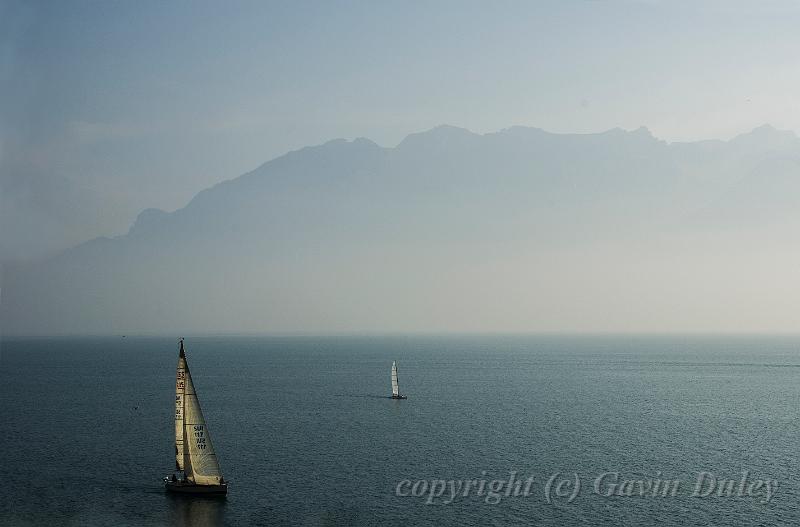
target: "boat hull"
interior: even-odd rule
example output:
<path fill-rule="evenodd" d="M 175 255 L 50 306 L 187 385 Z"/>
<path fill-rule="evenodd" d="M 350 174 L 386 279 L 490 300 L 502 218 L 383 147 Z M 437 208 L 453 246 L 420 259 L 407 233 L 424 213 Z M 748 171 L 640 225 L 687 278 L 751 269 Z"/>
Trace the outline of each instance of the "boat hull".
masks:
<path fill-rule="evenodd" d="M 403 399 L 401 400 L 407 399 L 407 396 L 399 395 L 392 395 L 391 398 L 394 399 Z"/>
<path fill-rule="evenodd" d="M 165 489 L 169 492 L 187 494 L 218 495 L 218 496 L 227 494 L 227 484 L 215 485 L 199 485 L 192 483 L 179 481 L 175 482 L 171 481 L 165 481 Z"/>

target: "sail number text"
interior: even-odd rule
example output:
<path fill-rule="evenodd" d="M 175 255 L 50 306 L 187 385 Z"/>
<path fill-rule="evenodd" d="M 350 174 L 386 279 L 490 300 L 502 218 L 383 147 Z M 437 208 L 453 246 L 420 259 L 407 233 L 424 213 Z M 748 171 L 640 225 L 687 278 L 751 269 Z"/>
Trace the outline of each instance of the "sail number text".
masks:
<path fill-rule="evenodd" d="M 204 435 L 204 425 L 194 425 L 193 429 L 194 431 L 194 436 L 196 444 L 196 448 L 203 451 L 206 447 L 206 439 Z"/>

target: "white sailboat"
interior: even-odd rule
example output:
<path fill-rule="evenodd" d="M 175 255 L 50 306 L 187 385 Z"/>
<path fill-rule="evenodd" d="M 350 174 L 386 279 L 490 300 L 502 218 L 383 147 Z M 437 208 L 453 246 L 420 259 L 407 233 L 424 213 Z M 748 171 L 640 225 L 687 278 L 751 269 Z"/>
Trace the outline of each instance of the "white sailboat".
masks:
<path fill-rule="evenodd" d="M 181 338 L 176 378 L 175 411 L 175 436 L 176 472 L 164 479 L 166 489 L 171 492 L 213 494 L 227 494 L 227 485 L 221 473 L 219 465 L 192 380 L 185 354 L 183 342 Z"/>
<path fill-rule="evenodd" d="M 396 361 L 393 361 L 391 371 L 391 378 L 392 392 L 391 399 L 406 399 L 407 397 L 399 393 L 398 375 Z"/>

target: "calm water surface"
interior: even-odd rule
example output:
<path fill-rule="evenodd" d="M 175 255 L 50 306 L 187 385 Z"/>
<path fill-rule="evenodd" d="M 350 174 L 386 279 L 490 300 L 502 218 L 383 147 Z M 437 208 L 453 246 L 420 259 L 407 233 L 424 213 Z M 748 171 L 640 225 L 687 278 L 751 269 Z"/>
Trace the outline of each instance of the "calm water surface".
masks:
<path fill-rule="evenodd" d="M 586 337 L 186 338 L 188 360 L 230 492 L 226 501 L 165 495 L 160 481 L 173 467 L 173 386 L 178 345 L 176 338 L 104 338 L 4 339 L 0 349 L 0 405 L 3 441 L 1 525 L 151 526 L 278 525 L 553 525 L 800 525 L 798 462 L 800 440 L 800 337 Z M 506 478 L 511 471 L 533 479 L 530 497 L 508 497 L 491 506 L 479 495 L 426 505 L 426 498 L 395 496 L 396 485 L 403 480 Z M 738 481 L 745 470 L 751 479 L 774 479 L 780 483 L 769 504 L 752 497 L 691 497 L 692 487 L 700 470 Z M 684 482 L 677 497 L 604 497 L 592 492 L 595 476 L 613 470 L 626 479 L 663 477 Z M 557 472 L 582 480 L 582 490 L 570 504 L 563 498 L 549 505 L 543 491 L 548 478 Z M 404 401 L 388 400 L 390 364 L 398 359 Z"/>

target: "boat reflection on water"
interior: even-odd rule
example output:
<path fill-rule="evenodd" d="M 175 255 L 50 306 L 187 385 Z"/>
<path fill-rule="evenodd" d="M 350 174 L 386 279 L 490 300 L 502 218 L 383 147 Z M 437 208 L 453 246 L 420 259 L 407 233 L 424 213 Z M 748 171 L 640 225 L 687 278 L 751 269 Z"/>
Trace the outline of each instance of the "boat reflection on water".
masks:
<path fill-rule="evenodd" d="M 225 524 L 224 519 L 226 500 L 216 497 L 191 496 L 166 493 L 168 516 L 167 525 L 178 527 L 217 527 Z"/>

